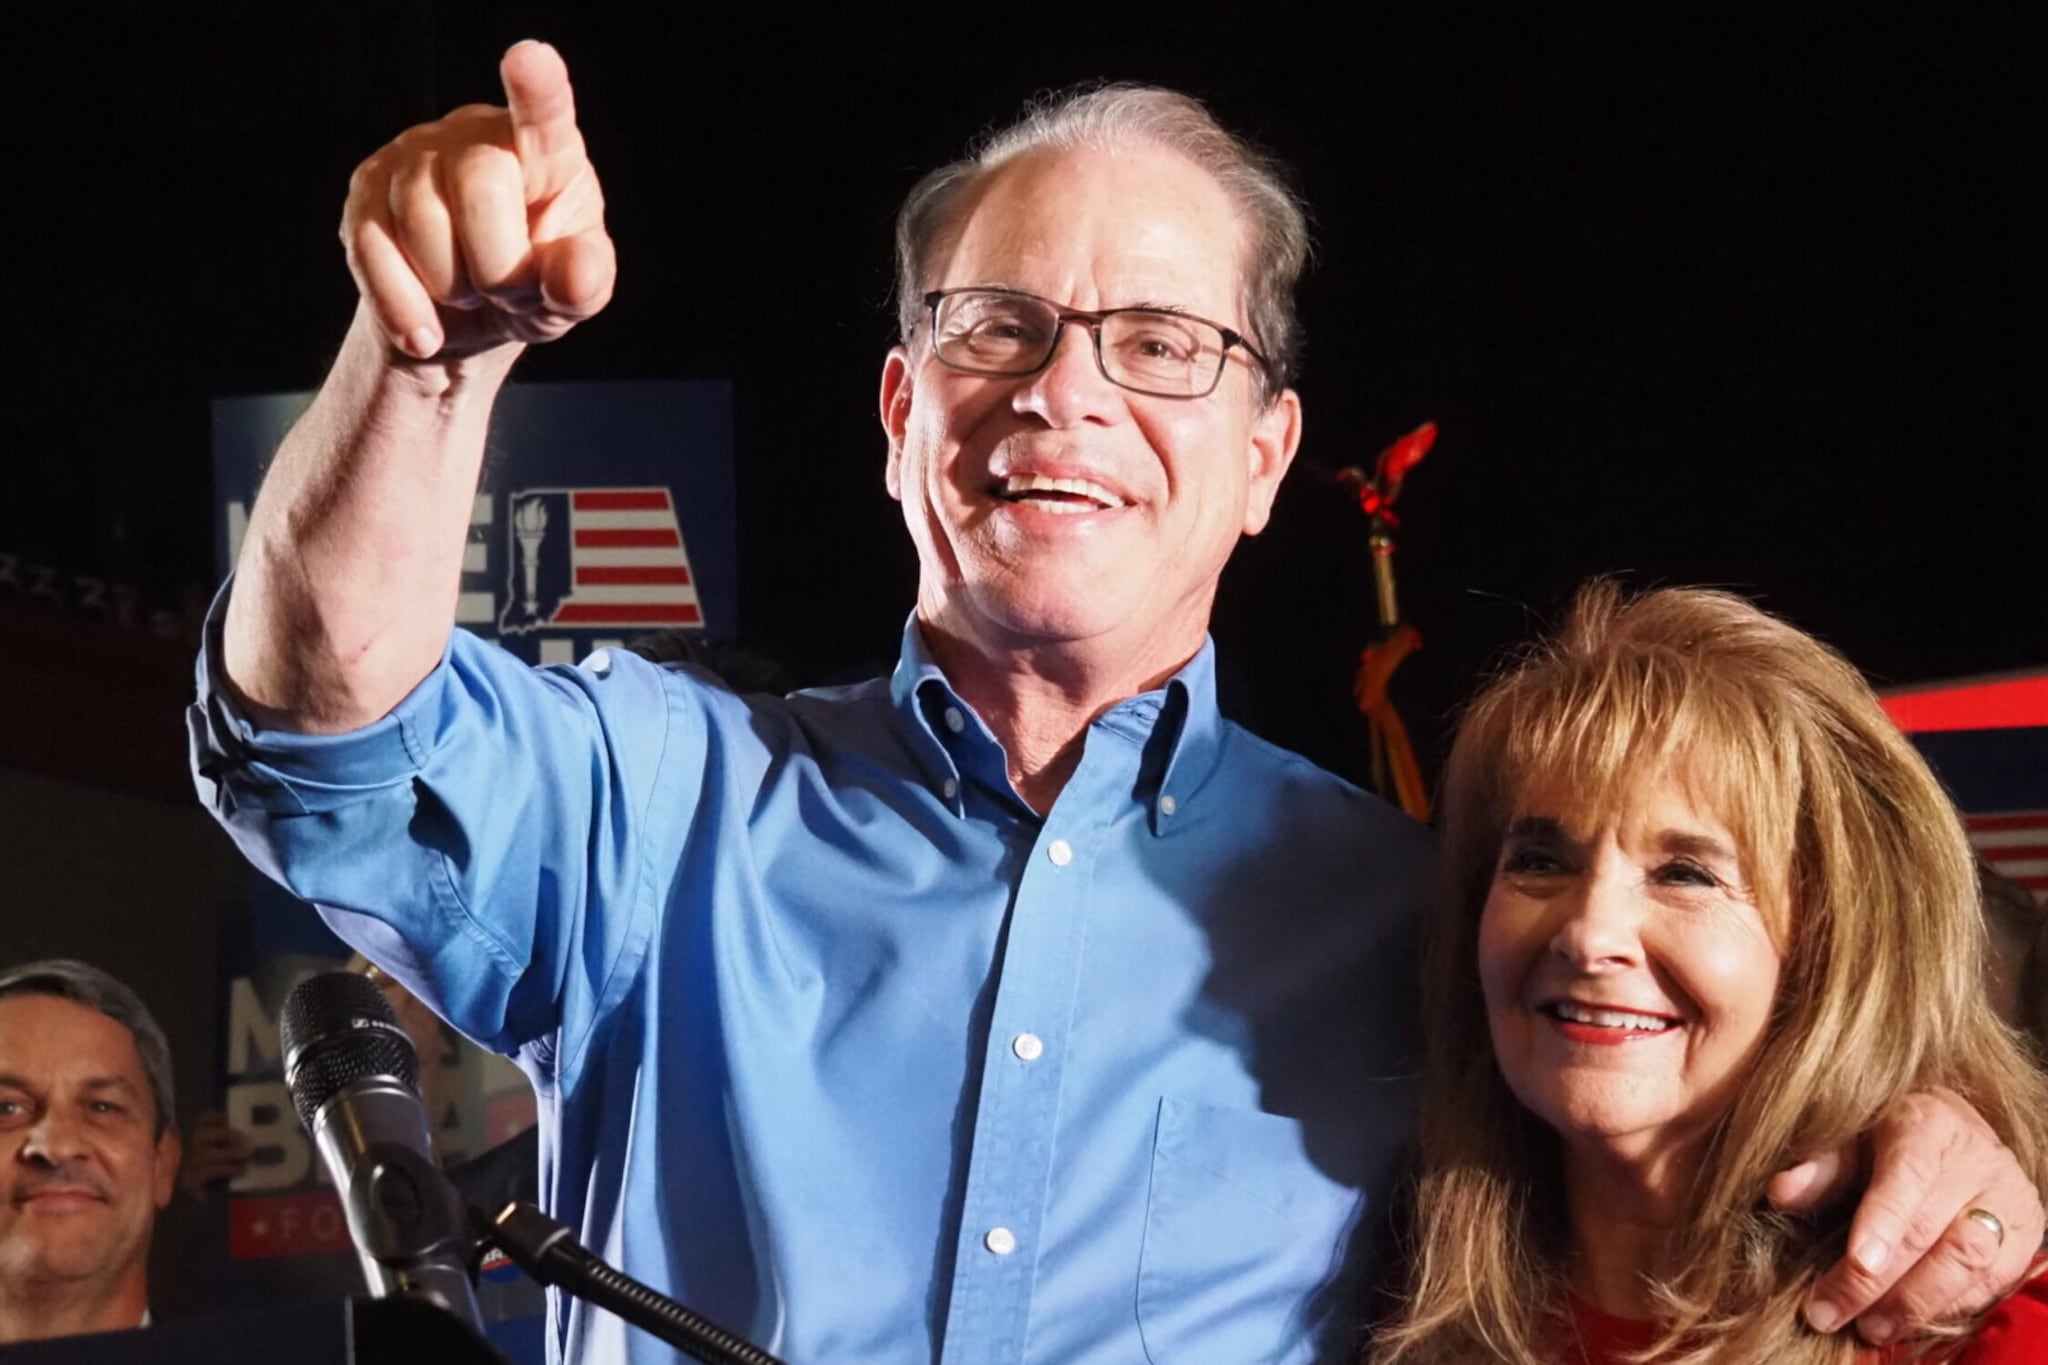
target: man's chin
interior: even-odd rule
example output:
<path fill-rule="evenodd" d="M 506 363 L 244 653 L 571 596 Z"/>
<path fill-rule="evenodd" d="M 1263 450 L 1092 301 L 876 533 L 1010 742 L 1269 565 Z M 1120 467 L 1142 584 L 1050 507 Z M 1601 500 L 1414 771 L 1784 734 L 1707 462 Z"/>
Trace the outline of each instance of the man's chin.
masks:
<path fill-rule="evenodd" d="M 1 1262 L 34 1268 L 38 1276 L 61 1280 L 103 1275 L 110 1265 L 125 1258 L 121 1248 L 127 1243 L 131 1230 L 124 1226 L 119 1211 L 105 1201 L 77 1204 L 68 1201 L 34 1201 L 20 1210 L 9 1240 L 12 1244 L 0 1256 Z M 38 1211 L 40 1204 L 52 1205 Z"/>
<path fill-rule="evenodd" d="M 12 1267 L 7 1276 L 25 1283 L 56 1284 L 105 1279 L 110 1265 L 119 1259 L 110 1253 L 104 1239 L 52 1239 L 4 1259 Z"/>
<path fill-rule="evenodd" d="M 979 601 L 976 634 L 1004 650 L 1079 648 L 1114 635 L 1124 615 L 1097 594 L 1078 593 L 1069 595 L 1019 597 L 1007 594 Z"/>

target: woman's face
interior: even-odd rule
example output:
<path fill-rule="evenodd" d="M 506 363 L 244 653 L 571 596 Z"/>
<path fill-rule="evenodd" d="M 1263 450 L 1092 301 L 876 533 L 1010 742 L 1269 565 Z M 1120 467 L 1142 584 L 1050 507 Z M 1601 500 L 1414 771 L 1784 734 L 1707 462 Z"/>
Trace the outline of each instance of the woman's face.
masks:
<path fill-rule="evenodd" d="M 1510 821 L 1479 927 L 1479 964 L 1494 1049 L 1502 1074 L 1520 1101 L 1576 1147 L 1642 1163 L 1690 1148 L 1726 1110 L 1763 1041 L 1782 959 L 1729 829 L 1692 803 L 1683 784 L 1666 773 L 1640 784 L 1615 821 L 1595 827 L 1571 822 L 1559 793 L 1532 792 Z"/>

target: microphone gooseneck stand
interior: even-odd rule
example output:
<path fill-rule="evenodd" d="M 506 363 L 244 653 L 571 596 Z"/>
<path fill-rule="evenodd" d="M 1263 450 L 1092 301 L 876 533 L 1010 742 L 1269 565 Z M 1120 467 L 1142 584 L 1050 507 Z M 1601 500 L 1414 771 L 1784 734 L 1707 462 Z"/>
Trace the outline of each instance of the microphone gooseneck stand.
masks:
<path fill-rule="evenodd" d="M 283 1008 L 280 1030 L 288 1083 L 296 1107 L 337 1185 L 369 1288 L 376 1298 L 412 1298 L 438 1306 L 481 1337 L 483 1327 L 474 1288 L 479 1241 L 499 1247 L 534 1279 L 605 1310 L 709 1365 L 784 1365 L 751 1343 L 618 1271 L 576 1242 L 568 1227 L 520 1201 L 507 1203 L 494 1218 L 468 1207 L 436 1165 L 418 1085 L 418 1051 L 380 990 L 361 975 L 332 971 L 311 977 L 292 991 Z"/>
<path fill-rule="evenodd" d="M 471 1210 L 479 1235 L 500 1249 L 538 1283 L 560 1289 L 613 1314 L 708 1365 L 784 1365 L 779 1359 L 669 1298 L 614 1269 L 576 1241 L 569 1228 L 529 1204 L 509 1202 L 494 1216 Z"/>

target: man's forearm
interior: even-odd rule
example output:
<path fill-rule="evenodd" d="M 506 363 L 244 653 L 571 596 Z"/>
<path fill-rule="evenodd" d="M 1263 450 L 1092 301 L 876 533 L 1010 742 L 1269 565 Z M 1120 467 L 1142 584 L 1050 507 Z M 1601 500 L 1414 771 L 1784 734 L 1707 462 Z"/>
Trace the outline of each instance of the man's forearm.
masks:
<path fill-rule="evenodd" d="M 446 364 L 411 362 L 395 354 L 365 308 L 359 310 L 324 386 L 283 442 L 252 511 L 223 628 L 227 677 L 254 722 L 309 733 L 356 729 L 383 716 L 435 667 L 452 627 L 464 548 L 492 403 L 521 347 L 510 343 Z"/>
<path fill-rule="evenodd" d="M 580 136 L 566 67 L 554 48 L 530 41 L 513 45 L 499 65 L 508 106 L 469 105 L 404 132 L 357 167 L 343 211 L 341 237 L 362 302 L 327 382 L 285 440 L 252 513 L 224 626 L 225 676 L 253 721 L 268 727 L 320 733 L 354 730 L 383 716 L 434 668 L 453 625 L 464 546 L 492 403 L 523 344 L 555 340 L 606 306 L 616 279 L 614 250 L 603 226 L 603 197 Z"/>

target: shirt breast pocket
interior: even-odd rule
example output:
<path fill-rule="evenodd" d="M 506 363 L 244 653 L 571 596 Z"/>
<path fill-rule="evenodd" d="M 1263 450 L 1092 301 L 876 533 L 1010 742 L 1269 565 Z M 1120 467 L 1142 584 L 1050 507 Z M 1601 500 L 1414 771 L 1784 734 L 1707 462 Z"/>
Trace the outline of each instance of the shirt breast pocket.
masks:
<path fill-rule="evenodd" d="M 1319 1293 L 1340 1274 L 1361 1203 L 1359 1192 L 1325 1175 L 1310 1158 L 1299 1122 L 1279 1116 L 1166 1098 L 1159 1111 L 1137 1290 L 1137 1315 L 1147 1358 L 1154 1365 L 1288 1365 L 1315 1360 L 1322 1323 L 1330 1311 L 1349 1313 L 1350 1303 L 1322 1304 Z"/>

